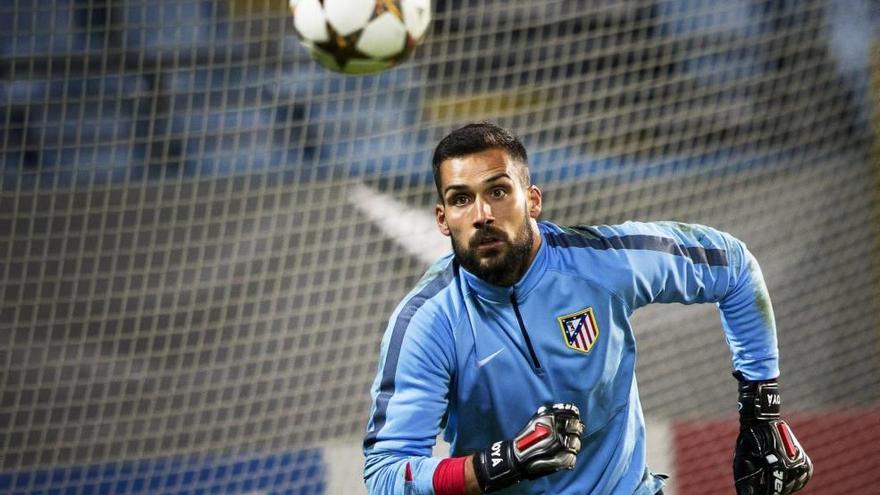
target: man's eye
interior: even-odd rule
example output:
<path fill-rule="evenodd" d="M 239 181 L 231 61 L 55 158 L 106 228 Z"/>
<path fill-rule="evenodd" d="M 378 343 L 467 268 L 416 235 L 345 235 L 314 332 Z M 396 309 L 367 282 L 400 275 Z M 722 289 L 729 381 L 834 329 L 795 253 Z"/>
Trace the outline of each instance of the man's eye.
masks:
<path fill-rule="evenodd" d="M 492 191 L 492 196 L 496 198 L 501 198 L 505 196 L 506 195 L 506 191 L 502 188 L 497 188 Z"/>
<path fill-rule="evenodd" d="M 454 205 L 461 206 L 467 204 L 469 198 L 465 195 L 456 195 L 458 196 L 454 196 L 451 202 Z"/>

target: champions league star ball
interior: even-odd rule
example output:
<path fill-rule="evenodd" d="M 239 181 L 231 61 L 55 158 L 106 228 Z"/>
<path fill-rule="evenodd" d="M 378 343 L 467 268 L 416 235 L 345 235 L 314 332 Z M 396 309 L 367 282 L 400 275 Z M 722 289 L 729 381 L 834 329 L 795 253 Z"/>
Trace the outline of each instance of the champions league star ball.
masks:
<path fill-rule="evenodd" d="M 430 0 L 289 0 L 296 30 L 302 43 L 317 62 L 334 71 L 347 74 L 369 74 L 389 69 L 404 60 L 424 38 L 431 19 Z"/>

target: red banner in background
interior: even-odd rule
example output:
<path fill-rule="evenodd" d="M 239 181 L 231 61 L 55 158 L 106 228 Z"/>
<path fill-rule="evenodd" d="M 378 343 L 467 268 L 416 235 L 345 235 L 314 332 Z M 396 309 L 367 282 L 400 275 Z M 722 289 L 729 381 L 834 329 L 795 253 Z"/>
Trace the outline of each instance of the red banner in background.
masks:
<path fill-rule="evenodd" d="M 855 410 L 834 412 L 784 415 L 796 436 L 813 461 L 814 471 L 812 480 L 799 495 L 851 495 L 867 493 L 864 488 L 877 486 L 877 477 L 880 466 L 880 410 Z M 675 481 L 678 495 L 733 494 L 732 468 L 733 450 L 738 430 L 738 419 L 731 416 L 728 420 L 694 421 L 672 425 L 676 460 Z"/>

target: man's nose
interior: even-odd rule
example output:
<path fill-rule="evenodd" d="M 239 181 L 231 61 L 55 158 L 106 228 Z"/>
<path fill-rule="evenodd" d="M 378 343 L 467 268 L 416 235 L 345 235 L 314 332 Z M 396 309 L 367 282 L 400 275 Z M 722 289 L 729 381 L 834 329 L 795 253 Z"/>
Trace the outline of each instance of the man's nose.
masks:
<path fill-rule="evenodd" d="M 491 205 L 487 202 L 478 198 L 475 200 L 474 219 L 474 227 L 481 228 L 494 222 L 494 216 L 492 210 Z"/>

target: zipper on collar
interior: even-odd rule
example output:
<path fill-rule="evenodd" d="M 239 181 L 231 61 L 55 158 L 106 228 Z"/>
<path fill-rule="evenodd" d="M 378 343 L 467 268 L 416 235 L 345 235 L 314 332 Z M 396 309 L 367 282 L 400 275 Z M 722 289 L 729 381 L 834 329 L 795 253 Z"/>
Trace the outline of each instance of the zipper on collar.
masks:
<path fill-rule="evenodd" d="M 521 315 L 516 297 L 515 292 L 511 292 L 510 296 L 510 300 L 522 334 L 529 352 L 533 365 L 536 370 L 540 370 L 541 366 L 536 354 L 529 336 L 524 324 L 523 319 Z"/>

